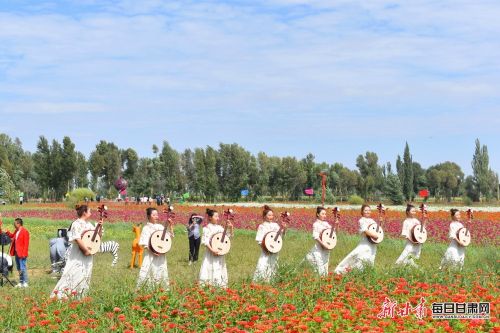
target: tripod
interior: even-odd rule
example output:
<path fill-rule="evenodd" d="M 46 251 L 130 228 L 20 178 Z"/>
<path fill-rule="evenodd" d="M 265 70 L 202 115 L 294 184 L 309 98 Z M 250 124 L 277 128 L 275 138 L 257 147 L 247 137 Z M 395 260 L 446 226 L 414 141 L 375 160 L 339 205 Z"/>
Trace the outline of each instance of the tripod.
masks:
<path fill-rule="evenodd" d="M 9 244 L 11 241 L 10 237 L 9 237 L 4 233 L 0 233 L 1 252 L 0 259 L 0 286 L 2 286 L 3 288 L 4 283 L 4 279 L 8 281 L 14 288 L 14 284 L 8 277 L 8 273 L 4 275 L 4 262 L 8 261 L 4 258 L 4 245 Z"/>

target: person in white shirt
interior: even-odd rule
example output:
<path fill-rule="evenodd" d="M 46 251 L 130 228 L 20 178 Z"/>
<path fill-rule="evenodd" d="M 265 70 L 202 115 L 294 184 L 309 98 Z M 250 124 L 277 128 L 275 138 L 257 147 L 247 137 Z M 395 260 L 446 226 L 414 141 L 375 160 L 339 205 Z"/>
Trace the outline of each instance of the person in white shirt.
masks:
<path fill-rule="evenodd" d="M 459 209 L 451 209 L 450 212 L 452 220 L 450 224 L 449 237 L 451 241 L 442 259 L 439 269 L 441 269 L 446 266 L 450 266 L 458 268 L 463 268 L 465 255 L 465 247 L 461 245 L 457 242 L 457 233 L 459 229 L 464 227 L 460 221 L 461 217 Z"/>
<path fill-rule="evenodd" d="M 416 218 L 417 212 L 416 207 L 408 203 L 406 210 L 406 218 L 403 223 L 401 236 L 406 239 L 406 243 L 405 247 L 403 251 L 399 257 L 396 262 L 397 265 L 409 265 L 414 267 L 418 267 L 414 260 L 420 258 L 422 244 L 414 243 L 410 240 L 412 236 L 411 232 L 414 226 L 421 224 L 419 220 Z"/>
<path fill-rule="evenodd" d="M 374 265 L 377 247 L 377 244 L 371 242 L 368 237 L 377 238 L 376 234 L 367 228 L 372 224 L 377 222 L 370 218 L 371 214 L 371 210 L 370 206 L 365 204 L 361 208 L 361 214 L 362 216 L 359 221 L 359 232 L 361 239 L 357 247 L 346 256 L 338 265 L 335 270 L 335 274 L 343 274 L 353 269 L 363 269 L 367 265 Z"/>
<path fill-rule="evenodd" d="M 153 287 L 161 287 L 167 289 L 169 288 L 169 280 L 166 254 L 156 254 L 149 249 L 149 244 L 152 233 L 156 231 L 163 231 L 165 227 L 162 223 L 158 223 L 159 219 L 158 211 L 155 208 L 149 207 L 146 211 L 148 222 L 142 229 L 138 245 L 144 247 L 145 252 L 142 263 L 137 283 L 137 289 L 144 287 L 150 288 Z M 169 232 L 172 238 L 174 234 L 171 220 L 169 218 Z"/>
<path fill-rule="evenodd" d="M 203 233 L 201 242 L 206 248 L 205 255 L 200 270 L 199 281 L 201 285 L 209 285 L 217 287 L 227 288 L 228 284 L 228 278 L 227 267 L 225 262 L 225 258 L 223 255 L 219 255 L 219 251 L 211 247 L 211 237 L 214 235 L 225 230 L 219 223 L 219 214 L 217 211 L 207 208 L 206 213 L 208 217 L 208 225 L 203 229 Z M 233 224 L 228 220 L 228 227 L 227 236 L 232 237 L 234 233 Z"/>
<path fill-rule="evenodd" d="M 263 223 L 260 224 L 257 231 L 256 238 L 257 243 L 261 246 L 261 254 L 258 260 L 255 272 L 254 271 L 253 281 L 256 282 L 262 281 L 264 282 L 268 282 L 272 279 L 276 272 L 277 268 L 278 257 L 278 253 L 271 253 L 264 249 L 262 245 L 263 240 L 267 233 L 272 232 L 272 231 L 276 232 L 280 229 L 280 225 L 274 221 L 274 214 L 269 206 L 265 205 L 263 211 Z M 284 223 L 284 227 L 286 228 L 286 224 Z"/>
<path fill-rule="evenodd" d="M 72 244 L 68 254 L 61 278 L 56 285 L 51 293 L 51 297 L 56 297 L 60 299 L 67 298 L 73 296 L 80 298 L 85 296 L 89 290 L 93 264 L 93 257 L 81 239 L 82 234 L 86 231 L 93 230 L 97 227 L 88 221 L 91 215 L 91 209 L 86 205 L 77 205 L 76 208 L 78 219 L 72 223 L 67 233 L 68 239 Z M 98 223 L 102 223 L 102 218 Z"/>
<path fill-rule="evenodd" d="M 306 258 L 311 264 L 319 274 L 320 276 L 324 276 L 328 275 L 328 271 L 330 251 L 326 247 L 322 242 L 320 238 L 322 232 L 327 229 L 331 229 L 333 227 L 326 221 L 327 213 L 325 208 L 320 206 L 316 210 L 316 220 L 313 224 L 313 230 L 312 234 L 315 244 L 310 251 L 306 256 Z"/>

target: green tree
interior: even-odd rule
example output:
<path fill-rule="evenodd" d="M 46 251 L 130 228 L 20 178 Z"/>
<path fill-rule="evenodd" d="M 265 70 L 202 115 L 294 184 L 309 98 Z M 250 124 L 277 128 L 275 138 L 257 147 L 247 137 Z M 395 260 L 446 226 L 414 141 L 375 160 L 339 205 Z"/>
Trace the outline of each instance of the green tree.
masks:
<path fill-rule="evenodd" d="M 446 198 L 449 202 L 454 197 L 456 197 L 460 195 L 461 186 L 464 180 L 464 175 L 460 167 L 455 163 L 449 161 L 432 166 L 427 169 L 426 177 L 428 181 L 430 193 L 437 198 Z"/>
<path fill-rule="evenodd" d="M 403 158 L 403 177 L 402 188 L 404 197 L 408 201 L 412 201 L 414 197 L 414 179 L 413 166 L 412 157 L 410 154 L 409 146 L 406 141 Z"/>
<path fill-rule="evenodd" d="M 51 150 L 48 141 L 44 136 L 40 136 L 39 140 L 37 144 L 37 152 L 33 155 L 34 163 L 34 170 L 36 174 L 36 178 L 37 182 L 42 189 L 42 193 L 44 197 L 49 197 L 51 192 L 52 182 L 52 171 Z"/>
<path fill-rule="evenodd" d="M 393 204 L 402 204 L 404 201 L 404 199 L 402 190 L 402 186 L 398 176 L 394 174 L 390 173 L 387 177 L 385 184 L 385 189 L 384 194 L 390 199 Z"/>
<path fill-rule="evenodd" d="M 123 171 L 122 176 L 127 180 L 129 180 L 133 178 L 137 170 L 138 166 L 139 157 L 137 153 L 134 149 L 130 148 L 126 149 L 121 151 L 121 168 Z"/>
<path fill-rule="evenodd" d="M 180 158 L 181 162 L 182 182 L 184 190 L 182 191 L 191 192 L 194 190 L 195 177 L 194 156 L 194 152 L 190 149 L 185 149 L 183 153 L 181 154 Z"/>
<path fill-rule="evenodd" d="M 102 140 L 96 145 L 95 150 L 90 155 L 88 163 L 90 172 L 92 179 L 92 188 L 94 192 L 98 189 L 100 180 L 101 182 L 101 190 L 109 195 L 116 194 L 116 192 L 113 187 L 113 183 L 120 175 L 122 162 L 120 149 L 113 143 Z"/>
<path fill-rule="evenodd" d="M 493 188 L 494 175 L 489 166 L 489 157 L 487 147 L 486 145 L 481 146 L 479 139 L 476 139 L 475 144 L 475 151 L 473 156 L 472 165 L 475 188 L 478 194 L 473 197 L 479 198 L 480 201 L 484 195 L 487 199 L 491 198 Z"/>
<path fill-rule="evenodd" d="M 375 194 L 375 190 L 383 190 L 383 181 L 382 168 L 378 164 L 378 157 L 376 153 L 372 152 L 366 152 L 365 156 L 359 155 L 356 161 L 356 166 L 358 167 L 361 177 L 359 180 L 358 186 L 360 193 L 365 200 L 370 200 Z"/>
<path fill-rule="evenodd" d="M 237 144 L 223 144 L 221 143 L 219 148 L 217 164 L 217 174 L 219 178 L 219 187 L 225 197 L 236 200 L 240 197 L 240 191 L 243 189 L 248 187 L 249 183 L 249 177 L 250 153 L 245 150 Z"/>
<path fill-rule="evenodd" d="M 168 142 L 164 140 L 162 150 L 159 156 L 160 168 L 160 172 L 163 179 L 164 179 L 167 193 L 174 195 L 179 194 L 182 190 L 180 156 L 178 152 L 170 146 Z"/>
<path fill-rule="evenodd" d="M 62 148 L 60 151 L 61 164 L 59 169 L 60 173 L 59 177 L 61 182 L 65 188 L 63 194 L 71 190 L 74 186 L 74 181 L 76 174 L 78 170 L 77 161 L 78 156 L 75 150 L 75 145 L 67 135 L 63 139 L 63 143 Z"/>
<path fill-rule="evenodd" d="M 85 188 L 89 186 L 89 182 L 88 175 L 89 172 L 88 167 L 88 163 L 84 154 L 80 152 L 76 152 L 76 170 L 73 183 L 75 188 Z"/>
<path fill-rule="evenodd" d="M 217 169 L 217 151 L 208 145 L 205 151 L 205 164 L 206 172 L 205 170 L 206 177 L 206 181 L 205 194 L 207 198 L 211 200 L 215 200 L 219 191 Z"/>
<path fill-rule="evenodd" d="M 11 203 L 16 202 L 17 198 L 17 192 L 15 188 L 15 186 L 10 177 L 8 173 L 2 168 L 0 168 L 0 197 L 1 197 L 11 202 Z"/>
<path fill-rule="evenodd" d="M 281 167 L 282 171 L 281 178 L 279 182 L 282 193 L 290 199 L 296 200 L 302 195 L 306 185 L 307 178 L 307 174 L 300 163 L 295 157 L 284 157 L 281 162 Z"/>
<path fill-rule="evenodd" d="M 205 151 L 201 148 L 196 148 L 194 152 L 193 160 L 194 168 L 194 183 L 193 185 L 195 193 L 203 199 L 204 199 L 206 191 L 206 172 L 207 172 L 205 164 Z"/>

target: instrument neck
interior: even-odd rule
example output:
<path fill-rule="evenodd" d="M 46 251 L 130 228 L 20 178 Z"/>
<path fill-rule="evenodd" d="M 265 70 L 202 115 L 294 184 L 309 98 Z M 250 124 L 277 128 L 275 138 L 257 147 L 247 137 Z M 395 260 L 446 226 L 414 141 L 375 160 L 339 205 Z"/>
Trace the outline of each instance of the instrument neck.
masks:
<path fill-rule="evenodd" d="M 91 240 L 94 241 L 95 241 L 96 238 L 99 233 L 100 235 L 100 231 L 102 227 L 101 223 L 98 223 L 94 230 L 93 236 L 92 236 Z"/>
<path fill-rule="evenodd" d="M 222 236 L 221 241 L 223 242 L 225 239 L 227 233 L 228 225 L 228 220 L 226 220 Z"/>

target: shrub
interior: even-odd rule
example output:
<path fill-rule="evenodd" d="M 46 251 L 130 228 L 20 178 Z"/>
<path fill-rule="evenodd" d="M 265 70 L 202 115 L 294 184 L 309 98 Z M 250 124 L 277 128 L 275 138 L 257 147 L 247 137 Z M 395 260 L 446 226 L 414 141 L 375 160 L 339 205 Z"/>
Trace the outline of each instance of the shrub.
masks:
<path fill-rule="evenodd" d="M 360 205 L 364 203 L 365 202 L 363 198 L 357 195 L 351 195 L 348 199 L 349 204 L 358 205 Z"/>
<path fill-rule="evenodd" d="M 87 188 L 77 188 L 69 193 L 69 195 L 67 199 L 67 202 L 68 206 L 73 207 L 77 204 L 81 202 L 84 202 L 86 197 L 90 200 L 90 199 L 95 197 L 95 193 L 91 190 Z"/>
<path fill-rule="evenodd" d="M 8 173 L 2 168 L 0 168 L 0 198 L 2 198 L 9 202 L 13 203 L 17 201 L 17 196 L 18 192 L 16 191 L 15 186 L 12 181 Z"/>

